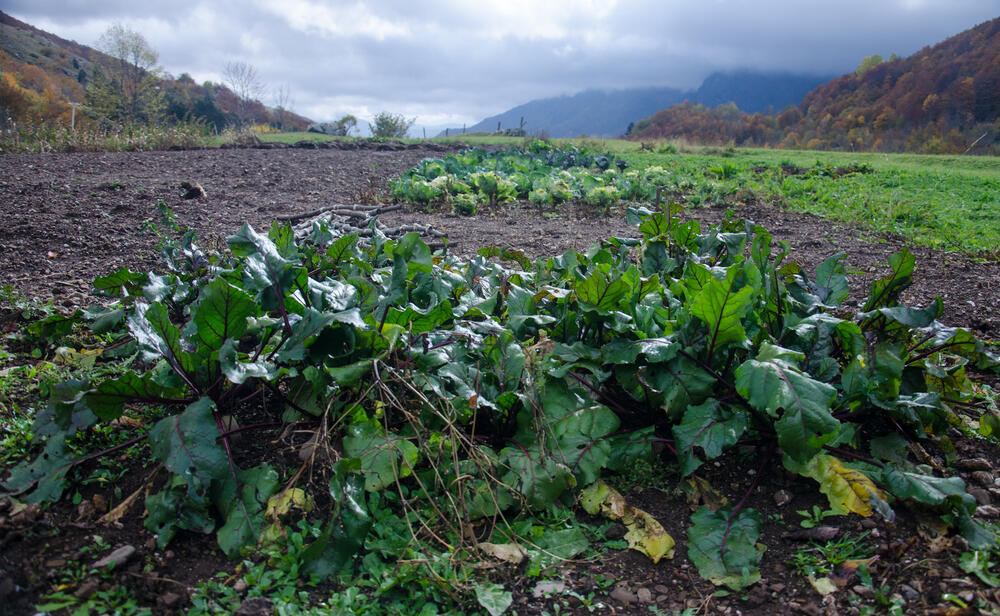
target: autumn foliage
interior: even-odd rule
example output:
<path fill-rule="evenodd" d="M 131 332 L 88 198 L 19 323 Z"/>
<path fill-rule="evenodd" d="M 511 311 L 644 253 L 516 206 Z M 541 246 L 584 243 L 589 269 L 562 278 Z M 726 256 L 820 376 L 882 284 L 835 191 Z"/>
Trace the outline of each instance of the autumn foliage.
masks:
<path fill-rule="evenodd" d="M 637 140 L 681 138 L 699 143 L 815 149 L 897 151 L 928 153 L 1000 153 L 1000 18 L 982 24 L 906 58 L 881 62 L 867 57 L 856 72 L 841 76 L 809 92 L 797 107 L 790 107 L 778 114 L 744 114 L 732 105 L 711 108 L 689 103 L 672 106 L 636 123 L 628 137 Z"/>
<path fill-rule="evenodd" d="M 110 113 L 99 96 L 103 65 L 111 63 L 111 58 L 91 48 L 51 35 L 0 12 L 0 28 L 6 28 L 0 38 L 0 118 L 6 131 L 19 130 L 25 127 L 69 127 L 71 122 L 71 103 L 81 103 L 73 119 L 77 128 L 120 122 L 116 113 Z M 305 130 L 310 120 L 284 109 L 270 109 L 258 100 L 241 101 L 227 86 L 207 81 L 199 85 L 186 73 L 176 77 L 154 71 L 149 74 L 162 98 L 154 113 L 143 116 L 140 120 L 172 125 L 190 122 L 202 123 L 209 129 L 221 130 L 236 123 L 238 112 L 242 110 L 253 125 L 283 126 L 285 130 Z"/>

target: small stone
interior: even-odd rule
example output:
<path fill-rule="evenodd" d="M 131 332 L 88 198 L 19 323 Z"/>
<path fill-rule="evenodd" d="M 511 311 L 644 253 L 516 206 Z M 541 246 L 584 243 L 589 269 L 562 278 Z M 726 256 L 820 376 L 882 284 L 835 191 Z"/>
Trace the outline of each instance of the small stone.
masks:
<path fill-rule="evenodd" d="M 782 507 L 788 504 L 793 498 L 791 493 L 787 490 L 782 489 L 775 492 L 774 495 L 774 499 L 775 503 L 778 507 Z"/>
<path fill-rule="evenodd" d="M 869 599 L 874 598 L 874 593 L 873 589 L 867 586 L 858 584 L 852 587 L 853 592 L 862 598 Z"/>
<path fill-rule="evenodd" d="M 770 590 L 774 593 L 779 594 L 785 590 L 787 586 L 782 583 L 775 583 L 770 586 Z"/>
<path fill-rule="evenodd" d="M 975 514 L 980 517 L 985 518 L 995 518 L 1000 517 L 1000 508 L 988 504 L 984 504 L 979 506 L 976 510 Z"/>
<path fill-rule="evenodd" d="M 971 479 L 978 484 L 985 487 L 994 485 L 994 477 L 990 472 L 983 470 L 976 471 L 971 474 Z"/>
<path fill-rule="evenodd" d="M 247 582 L 243 578 L 239 578 L 233 585 L 233 590 L 238 594 L 242 594 L 247 590 L 248 586 Z"/>
<path fill-rule="evenodd" d="M 979 487 L 972 487 L 967 489 L 967 492 L 975 498 L 976 502 L 982 505 L 990 505 L 992 502 L 992 497 L 988 490 Z"/>
<path fill-rule="evenodd" d="M 12 515 L 10 520 L 14 525 L 28 524 L 33 522 L 42 516 L 42 511 L 41 506 L 37 503 L 32 503 Z"/>
<path fill-rule="evenodd" d="M 919 597 L 919 592 L 908 584 L 901 584 L 899 589 L 900 593 L 906 601 L 913 601 Z"/>
<path fill-rule="evenodd" d="M 93 517 L 97 513 L 92 502 L 88 500 L 83 500 L 77 505 L 76 512 L 76 516 L 77 520 L 87 520 Z"/>
<path fill-rule="evenodd" d="M 660 584 L 654 585 L 654 589 L 657 593 L 666 595 L 670 593 L 670 589 L 666 585 Z"/>
<path fill-rule="evenodd" d="M 253 597 L 245 600 L 235 612 L 235 616 L 271 616 L 274 612 L 274 604 L 272 600 L 264 597 Z"/>
<path fill-rule="evenodd" d="M 877 524 L 875 521 L 869 518 L 861 519 L 860 525 L 862 529 L 866 530 L 870 530 L 876 528 Z"/>
<path fill-rule="evenodd" d="M 808 616 L 820 616 L 821 612 L 820 607 L 812 602 L 808 604 L 792 604 L 794 608 L 804 615 Z"/>
<path fill-rule="evenodd" d="M 799 529 L 781 534 L 784 539 L 819 541 L 828 541 L 837 537 L 841 532 L 840 528 L 825 525 L 807 529 Z"/>
<path fill-rule="evenodd" d="M 617 602 L 627 605 L 636 601 L 637 600 L 637 596 L 627 589 L 619 586 L 612 590 L 609 596 Z"/>
<path fill-rule="evenodd" d="M 985 458 L 970 458 L 972 459 L 961 460 L 955 463 L 956 467 L 962 470 L 976 471 L 977 470 L 987 470 L 991 469 L 991 463 Z"/>
<path fill-rule="evenodd" d="M 96 593 L 99 588 L 99 584 L 98 581 L 88 579 L 81 584 L 74 593 L 74 596 L 79 599 L 87 599 Z"/>
<path fill-rule="evenodd" d="M 652 603 L 653 599 L 652 592 L 648 588 L 642 587 L 637 590 L 636 595 L 639 602 L 644 603 Z"/>
<path fill-rule="evenodd" d="M 93 567 L 99 569 L 112 565 L 119 567 L 129 560 L 136 553 L 136 548 L 130 545 L 125 545 L 115 550 L 110 554 L 94 563 Z"/>
<path fill-rule="evenodd" d="M 160 597 L 160 601 L 164 607 L 171 609 L 179 605 L 183 601 L 184 597 L 178 593 L 172 592 L 167 592 Z"/>

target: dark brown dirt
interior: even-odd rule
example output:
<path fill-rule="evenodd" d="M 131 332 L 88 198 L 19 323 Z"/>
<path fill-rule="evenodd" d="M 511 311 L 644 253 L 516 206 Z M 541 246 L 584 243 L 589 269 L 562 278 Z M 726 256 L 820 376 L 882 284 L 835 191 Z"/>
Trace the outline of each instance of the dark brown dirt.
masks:
<path fill-rule="evenodd" d="M 98 300 L 88 294 L 93 278 L 121 268 L 157 268 L 156 236 L 143 228 L 161 221 L 160 202 L 172 209 L 180 226 L 196 229 L 202 246 L 223 250 L 225 237 L 245 221 L 262 230 L 277 216 L 308 211 L 327 204 L 365 202 L 388 194 L 388 181 L 426 156 L 441 156 L 439 149 L 382 144 L 380 149 L 243 149 L 142 153 L 64 154 L 0 156 L 0 283 L 32 299 L 52 300 L 61 307 L 85 306 Z M 608 552 L 599 560 L 570 564 L 560 578 L 573 593 L 534 597 L 536 579 L 511 578 L 518 614 L 589 613 L 611 614 L 647 614 L 694 608 L 704 614 L 858 614 L 860 604 L 877 605 L 853 579 L 826 601 L 786 564 L 803 543 L 784 534 L 799 529 L 797 511 L 823 502 L 814 485 L 781 472 L 767 472 L 746 502 L 764 517 L 763 581 L 742 595 L 714 596 L 716 589 L 698 577 L 684 550 L 689 503 L 683 494 L 649 489 L 629 494 L 630 502 L 654 514 L 679 542 L 676 558 L 653 565 L 636 552 Z M 32 613 L 32 603 L 54 586 L 53 571 L 60 561 L 76 558 L 97 533 L 115 546 L 134 545 L 139 554 L 119 580 L 159 614 L 182 611 L 186 594 L 200 580 L 232 568 L 204 538 L 180 535 L 167 553 L 157 550 L 135 516 L 122 527 L 103 527 L 79 517 L 77 507 L 63 503 L 22 524 L 10 519 L 0 498 L 0 613 Z M 955 566 L 964 542 L 953 537 L 933 541 L 914 515 L 902 510 L 895 526 L 838 516 L 830 522 L 845 532 L 867 532 L 876 560 L 871 574 L 905 600 L 904 613 L 967 614 L 942 596 L 948 592 L 969 602 L 997 606 L 993 591 Z M 585 249 L 597 239 L 637 234 L 621 217 L 570 206 L 554 211 L 512 205 L 471 218 L 409 210 L 383 215 L 385 223 L 426 222 L 448 234 L 453 252 L 469 254 L 486 245 L 513 246 L 535 257 Z M 906 245 L 900 238 L 884 237 L 756 202 L 687 210 L 683 216 L 718 223 L 727 208 L 759 223 L 792 247 L 791 257 L 810 271 L 831 254 L 846 252 L 855 303 L 864 296 L 871 281 L 887 272 L 887 256 Z M 987 340 L 1000 338 L 1000 264 L 913 247 L 917 260 L 916 282 L 905 294 L 905 301 L 923 306 L 939 294 L 945 301 L 944 322 L 970 328 Z M 746 461 L 733 454 L 702 473 L 732 503 L 743 497 L 740 486 L 747 486 Z M 985 458 L 993 470 L 1000 464 L 996 449 L 981 442 L 960 441 L 960 459 Z M 967 472 L 962 475 L 980 490 L 984 502 L 1000 502 L 1000 490 Z M 146 474 L 137 469 L 117 487 L 122 495 L 141 485 Z M 84 501 L 109 491 L 90 487 L 80 490 Z M 204 197 L 184 198 L 192 185 L 203 187 Z M 783 489 L 793 500 L 780 506 L 774 498 Z"/>

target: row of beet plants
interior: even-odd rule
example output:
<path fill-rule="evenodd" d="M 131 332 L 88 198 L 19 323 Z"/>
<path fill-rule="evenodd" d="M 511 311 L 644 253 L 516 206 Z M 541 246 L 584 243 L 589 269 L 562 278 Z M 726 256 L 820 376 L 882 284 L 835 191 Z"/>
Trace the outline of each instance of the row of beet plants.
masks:
<path fill-rule="evenodd" d="M 191 235 L 167 251 L 165 274 L 120 271 L 97 280 L 97 289 L 117 299 L 110 309 L 76 315 L 101 331 L 119 331 L 135 344 L 141 360 L 132 371 L 98 382 L 65 382 L 35 422 L 39 457 L 14 469 L 5 486 L 33 501 L 57 501 L 67 490 L 79 460 L 66 445 L 71 436 L 153 404 L 169 409 L 145 434 L 152 456 L 166 469 L 145 502 L 145 524 L 165 546 L 179 530 L 216 534 L 219 546 L 231 557 L 279 536 L 283 515 L 324 516 L 323 531 L 306 550 L 305 570 L 321 576 L 346 569 L 380 542 L 369 540 L 372 507 L 394 501 L 414 534 L 441 538 L 441 549 L 454 549 L 476 536 L 480 547 L 517 544 L 510 522 L 557 504 L 572 504 L 584 487 L 589 510 L 611 501 L 601 477 L 661 454 L 677 465 L 678 483 L 712 460 L 751 447 L 757 473 L 747 473 L 746 496 L 734 504 L 697 510 L 688 520 L 687 553 L 706 579 L 738 589 L 759 580 L 761 515 L 753 508 L 755 479 L 779 467 L 813 480 L 837 513 L 890 518 L 899 501 L 934 512 L 978 549 L 997 542 L 990 529 L 972 517 L 977 505 L 962 481 L 911 461 L 908 446 L 917 441 L 948 451 L 949 431 L 967 428 L 972 389 L 965 367 L 997 370 L 998 363 L 967 330 L 942 325 L 940 299 L 921 309 L 899 304 L 900 293 L 911 282 L 915 257 L 906 251 L 892 256 L 887 271 L 857 308 L 850 307 L 843 255 L 832 256 L 808 274 L 759 226 L 735 218 L 706 230 L 660 211 L 631 210 L 639 239 L 610 239 L 588 250 L 531 262 L 518 252 L 488 248 L 470 260 L 434 253 L 415 235 L 363 243 L 354 235 L 335 237 L 319 222 L 303 242 L 285 225 L 262 235 L 246 225 L 228 240 L 230 254 L 202 252 Z M 308 473 L 295 472 L 262 448 L 263 460 L 239 452 L 233 442 L 261 430 L 291 438 Z M 670 557 L 673 539 L 644 521 L 633 536 L 638 547 L 655 558 Z M 330 487 L 321 494 L 304 494 L 317 475 Z M 996 417 L 975 417 L 984 433 L 998 426 Z M 325 500 L 331 507 L 305 507 L 308 500 Z"/>

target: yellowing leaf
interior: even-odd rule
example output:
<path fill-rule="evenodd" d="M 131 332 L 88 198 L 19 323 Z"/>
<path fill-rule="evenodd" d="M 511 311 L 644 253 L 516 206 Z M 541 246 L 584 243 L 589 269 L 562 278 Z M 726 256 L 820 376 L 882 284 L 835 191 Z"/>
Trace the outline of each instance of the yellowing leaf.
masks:
<path fill-rule="evenodd" d="M 673 559 L 675 541 L 655 518 L 644 511 L 628 505 L 622 495 L 602 481 L 596 481 L 581 492 L 581 504 L 585 511 L 593 515 L 600 514 L 609 519 L 621 521 L 628 529 L 625 538 L 630 547 L 646 555 L 655 563 L 664 558 Z"/>
<path fill-rule="evenodd" d="M 821 577 L 817 578 L 811 575 L 810 574 L 807 578 L 811 586 L 820 594 L 824 596 L 831 594 L 837 589 L 833 582 L 828 577 Z"/>
<path fill-rule="evenodd" d="M 599 479 L 581 492 L 581 504 L 585 511 L 592 515 L 600 514 L 612 520 L 621 520 L 625 513 L 626 504 L 624 498 L 615 490 Z"/>
<path fill-rule="evenodd" d="M 654 517 L 642 510 L 626 505 L 626 513 L 622 520 L 628 529 L 625 538 L 630 547 L 648 556 L 654 564 L 664 557 L 672 560 L 674 553 L 674 540 Z"/>
<path fill-rule="evenodd" d="M 817 454 L 805 464 L 799 464 L 786 455 L 785 465 L 790 470 L 815 480 L 820 484 L 820 490 L 827 496 L 832 510 L 838 514 L 843 515 L 853 512 L 866 517 L 872 516 L 873 511 L 871 500 L 873 496 L 885 501 L 885 496 L 865 474 L 860 471 L 846 466 L 836 457 L 826 454 Z"/>
<path fill-rule="evenodd" d="M 296 508 L 308 513 L 313 509 L 314 505 L 313 499 L 300 488 L 291 488 L 269 497 L 266 508 L 266 514 L 269 519 L 277 520 L 278 518 L 287 514 L 292 508 Z"/>

